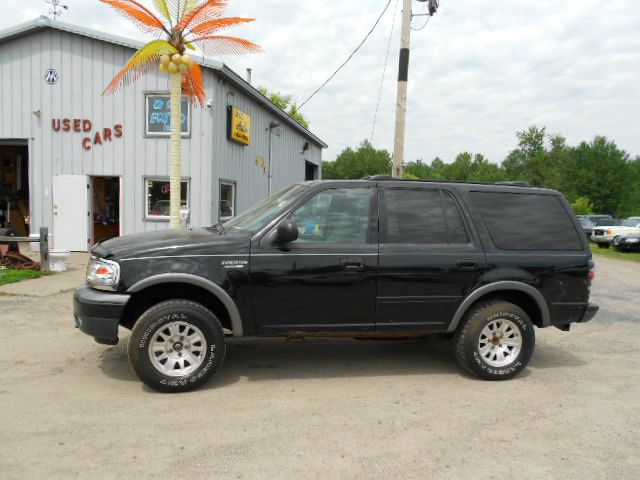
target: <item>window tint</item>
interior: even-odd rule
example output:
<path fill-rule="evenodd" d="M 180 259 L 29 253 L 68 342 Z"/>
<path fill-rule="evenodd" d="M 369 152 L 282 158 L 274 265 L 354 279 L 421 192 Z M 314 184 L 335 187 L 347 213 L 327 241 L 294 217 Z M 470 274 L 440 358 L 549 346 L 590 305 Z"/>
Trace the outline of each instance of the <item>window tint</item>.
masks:
<path fill-rule="evenodd" d="M 443 208 L 439 190 L 386 189 L 384 195 L 387 224 L 387 243 L 416 244 L 443 244 L 447 242 Z"/>
<path fill-rule="evenodd" d="M 483 218 L 496 247 L 503 250 L 523 251 L 527 250 L 550 251 L 582 250 L 582 244 L 572 221 L 558 197 L 551 195 L 527 194 L 500 192 L 471 192 L 471 197 Z"/>
<path fill-rule="evenodd" d="M 362 244 L 367 243 L 369 224 L 371 189 L 367 188 L 346 188 L 324 190 L 308 200 L 291 215 L 291 220 L 297 224 L 299 235 L 297 242 L 341 243 Z"/>
<path fill-rule="evenodd" d="M 442 191 L 447 231 L 448 244 L 465 244 L 469 243 L 468 237 L 460 211 L 454 198 L 449 192 Z"/>

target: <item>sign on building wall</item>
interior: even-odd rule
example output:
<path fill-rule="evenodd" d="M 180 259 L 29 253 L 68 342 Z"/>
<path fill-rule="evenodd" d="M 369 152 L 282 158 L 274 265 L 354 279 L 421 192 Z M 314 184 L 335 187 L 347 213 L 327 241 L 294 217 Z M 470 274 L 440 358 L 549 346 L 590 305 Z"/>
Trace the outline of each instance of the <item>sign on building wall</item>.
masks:
<path fill-rule="evenodd" d="M 147 136 L 154 136 L 169 137 L 171 126 L 170 117 L 170 96 L 167 94 L 154 94 L 148 93 L 146 96 L 146 127 L 145 131 Z M 190 135 L 190 106 L 187 97 L 182 97 L 181 108 L 181 118 L 182 136 L 186 137 Z"/>
<path fill-rule="evenodd" d="M 249 145 L 251 141 L 251 116 L 236 107 L 228 106 L 228 136 L 229 140 L 245 145 Z"/>
<path fill-rule="evenodd" d="M 45 72 L 43 77 L 44 81 L 47 85 L 55 85 L 59 79 L 59 75 L 56 69 L 52 68 L 48 68 Z"/>
<path fill-rule="evenodd" d="M 103 142 L 110 142 L 114 138 L 119 138 L 123 136 L 123 124 L 116 124 L 111 128 L 106 128 L 94 129 L 93 123 L 90 119 L 70 118 L 52 118 L 51 123 L 53 132 L 59 132 L 82 133 L 85 135 L 82 139 L 82 145 L 85 150 L 90 150 L 97 145 L 103 145 Z"/>

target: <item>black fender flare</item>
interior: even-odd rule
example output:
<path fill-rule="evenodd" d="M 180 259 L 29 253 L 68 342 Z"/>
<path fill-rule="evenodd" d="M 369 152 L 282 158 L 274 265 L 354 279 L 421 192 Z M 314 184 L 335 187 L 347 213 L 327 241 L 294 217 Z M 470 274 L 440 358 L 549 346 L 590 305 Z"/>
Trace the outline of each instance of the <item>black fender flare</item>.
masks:
<path fill-rule="evenodd" d="M 241 317 L 237 307 L 226 291 L 219 286 L 209 280 L 195 275 L 182 273 L 164 273 L 145 278 L 137 282 L 126 290 L 129 293 L 135 293 L 145 289 L 151 286 L 166 283 L 185 283 L 200 287 L 208 291 L 218 299 L 225 307 L 229 314 L 234 337 L 243 337 L 243 329 Z"/>
<path fill-rule="evenodd" d="M 497 292 L 509 290 L 516 290 L 527 294 L 534 300 L 540 310 L 542 319 L 542 328 L 551 325 L 549 308 L 543 295 L 537 289 L 530 285 L 522 282 L 514 281 L 500 281 L 486 285 L 475 290 L 468 295 L 459 306 L 447 330 L 449 333 L 455 331 L 464 315 L 472 304 L 487 294 Z"/>

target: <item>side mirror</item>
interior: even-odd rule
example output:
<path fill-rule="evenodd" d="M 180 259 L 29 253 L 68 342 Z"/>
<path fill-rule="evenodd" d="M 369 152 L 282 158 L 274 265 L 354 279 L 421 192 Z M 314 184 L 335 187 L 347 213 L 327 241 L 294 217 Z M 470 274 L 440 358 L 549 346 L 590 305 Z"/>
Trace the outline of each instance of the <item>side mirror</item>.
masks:
<path fill-rule="evenodd" d="M 297 226 L 294 222 L 289 219 L 283 221 L 278 225 L 275 238 L 276 242 L 280 244 L 284 244 L 289 243 L 295 241 L 298 237 L 298 230 Z"/>

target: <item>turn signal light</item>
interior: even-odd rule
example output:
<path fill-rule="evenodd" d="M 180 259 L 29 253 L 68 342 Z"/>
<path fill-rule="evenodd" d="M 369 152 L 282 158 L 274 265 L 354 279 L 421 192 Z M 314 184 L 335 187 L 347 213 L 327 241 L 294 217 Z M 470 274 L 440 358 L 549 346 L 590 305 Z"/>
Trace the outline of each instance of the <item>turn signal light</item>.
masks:
<path fill-rule="evenodd" d="M 95 272 L 96 276 L 101 277 L 103 277 L 108 275 L 111 273 L 109 269 L 107 267 L 101 266 L 95 270 Z"/>

